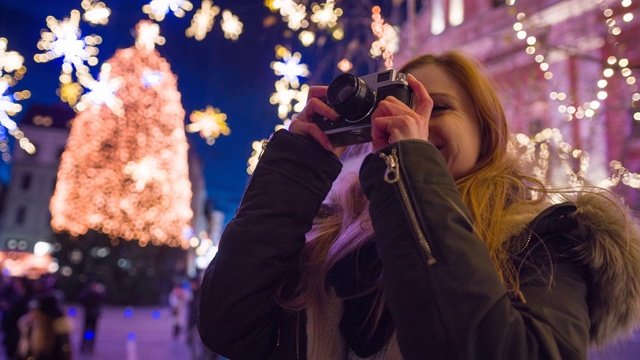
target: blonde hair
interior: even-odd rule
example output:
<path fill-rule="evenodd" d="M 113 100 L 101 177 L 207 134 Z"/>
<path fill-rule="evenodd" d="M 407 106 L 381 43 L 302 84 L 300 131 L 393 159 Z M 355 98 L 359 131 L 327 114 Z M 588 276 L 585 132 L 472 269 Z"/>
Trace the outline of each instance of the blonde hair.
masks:
<path fill-rule="evenodd" d="M 504 234 L 500 221 L 508 208 L 516 203 L 541 202 L 546 199 L 547 191 L 541 182 L 520 170 L 518 160 L 508 152 L 509 133 L 504 112 L 490 79 L 483 74 L 481 64 L 458 51 L 451 51 L 438 55 L 422 55 L 408 62 L 399 71 L 405 73 L 429 65 L 435 65 L 448 72 L 456 82 L 462 86 L 469 96 L 476 110 L 481 130 L 481 154 L 476 164 L 468 174 L 456 181 L 458 189 L 473 218 L 475 225 L 474 232 L 486 244 L 498 273 L 507 287 L 513 291 L 517 291 L 517 278 L 506 249 Z M 323 306 L 330 297 L 326 282 L 328 273 L 331 267 L 350 253 L 357 250 L 374 236 L 368 212 L 368 202 L 360 189 L 357 172 L 346 169 L 336 182 L 328 199 L 338 210 L 315 220 L 313 228 L 308 235 L 302 262 L 302 275 L 296 297 L 285 304 L 298 309 L 308 306 Z M 358 145 L 347 153 L 347 157 L 360 159 L 371 149 L 366 145 Z M 377 309 L 372 309 L 372 314 L 380 314 L 384 299 L 380 282 L 377 287 L 369 291 L 378 293 Z M 531 190 L 542 193 L 537 200 L 531 200 Z"/>

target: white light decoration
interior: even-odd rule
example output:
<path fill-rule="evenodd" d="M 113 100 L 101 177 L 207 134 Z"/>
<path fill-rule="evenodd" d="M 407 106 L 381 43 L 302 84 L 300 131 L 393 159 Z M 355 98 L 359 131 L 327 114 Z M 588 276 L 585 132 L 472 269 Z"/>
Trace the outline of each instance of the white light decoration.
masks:
<path fill-rule="evenodd" d="M 278 116 L 284 122 L 276 126 L 275 130 L 282 128 L 288 128 L 292 119 L 296 114 L 301 112 L 306 104 L 309 90 L 309 86 L 305 84 L 300 87 L 299 76 L 308 76 L 309 73 L 306 64 L 300 64 L 301 56 L 299 53 L 293 54 L 284 46 L 278 45 L 276 48 L 276 57 L 285 60 L 284 62 L 272 62 L 271 66 L 275 74 L 283 77 L 275 82 L 275 91 L 270 98 L 270 103 L 278 106 Z M 259 160 L 260 155 L 264 149 L 267 141 L 264 140 L 260 141 L 254 141 L 252 145 L 253 150 L 251 156 L 247 162 L 247 173 L 252 174 Z"/>
<path fill-rule="evenodd" d="M 110 78 L 111 65 L 107 63 L 102 66 L 98 81 L 93 81 L 86 86 L 90 91 L 81 97 L 81 101 L 76 107 L 76 111 L 82 111 L 93 105 L 99 106 L 104 105 L 110 109 L 118 116 L 124 116 L 123 101 L 115 95 L 116 93 L 123 84 L 123 79 L 120 77 Z"/>
<path fill-rule="evenodd" d="M 335 27 L 340 16 L 342 16 L 342 9 L 338 8 L 335 8 L 335 1 L 329 0 L 326 3 L 321 5 L 317 4 L 312 4 L 312 10 L 311 21 L 317 24 L 320 29 L 331 28 Z"/>
<path fill-rule="evenodd" d="M 612 77 L 615 73 L 614 67 L 620 69 L 620 74 L 625 77 L 628 85 L 635 85 L 636 79 L 632 74 L 628 61 L 625 59 L 618 60 L 615 56 L 611 56 L 607 61 L 608 67 L 604 68 L 602 74 L 603 78 L 597 82 L 599 89 L 595 97 L 599 100 L 604 100 L 609 96 L 606 87 L 608 83 L 606 79 Z M 539 53 L 535 45 L 537 41 L 536 37 L 532 35 L 528 35 L 524 29 L 524 22 L 527 15 L 523 12 L 519 12 L 516 16 L 517 22 L 513 24 L 513 28 L 518 38 L 526 41 L 528 45 L 525 50 L 529 54 L 535 56 L 535 61 L 540 64 L 541 69 L 544 73 L 543 77 L 547 80 L 553 80 L 553 72 L 549 70 L 549 64 L 545 62 L 545 56 Z M 566 111 L 570 107 L 558 107 L 559 112 L 565 114 L 568 122 L 574 119 L 592 119 L 596 114 L 597 107 L 591 107 L 594 102 L 600 105 L 596 100 L 588 101 L 581 105 L 574 111 L 570 113 Z M 614 14 L 608 3 L 601 0 L 595 0 L 603 14 L 608 33 L 612 36 L 617 36 L 621 33 L 621 29 L 616 25 L 616 21 L 612 17 Z M 626 16 L 626 13 L 623 17 L 623 21 L 627 22 L 632 20 L 634 16 Z M 624 7 L 631 6 L 631 0 L 624 0 L 622 6 Z M 517 1 L 511 0 L 506 4 L 515 7 Z M 565 99 L 555 99 L 554 100 L 562 101 Z"/>
<path fill-rule="evenodd" d="M 243 23 L 239 20 L 238 16 L 232 14 L 230 10 L 226 10 L 222 12 L 222 19 L 220 23 L 226 39 L 237 40 L 242 32 L 243 30 Z"/>
<path fill-rule="evenodd" d="M 186 37 L 192 37 L 199 41 L 203 40 L 208 32 L 210 32 L 214 24 L 215 18 L 220 12 L 220 7 L 213 5 L 212 0 L 203 0 L 200 9 L 197 10 L 191 21 L 191 26 L 185 31 Z"/>
<path fill-rule="evenodd" d="M 24 58 L 17 51 L 7 51 L 8 45 L 8 39 L 0 37 L 0 126 L 0 156 L 5 163 L 11 163 L 11 158 L 6 133 L 14 137 L 18 142 L 19 146 L 29 154 L 32 155 L 36 152 L 36 148 L 18 127 L 16 123 L 10 118 L 22 110 L 22 106 L 16 102 L 30 97 L 30 92 L 26 90 L 9 94 L 9 89 L 15 85 L 21 80 L 27 69 L 23 65 Z"/>
<path fill-rule="evenodd" d="M 193 6 L 191 2 L 187 0 L 153 0 L 148 4 L 144 5 L 142 8 L 143 12 L 148 15 L 150 19 L 158 21 L 162 21 L 169 12 L 172 12 L 176 17 L 180 18 L 184 16 L 186 12 L 192 10 Z"/>
<path fill-rule="evenodd" d="M 92 35 L 82 38 L 80 28 L 79 30 L 80 12 L 76 10 L 72 10 L 69 18 L 60 21 L 49 15 L 46 20 L 48 28 L 52 31 L 42 31 L 40 40 L 37 45 L 38 49 L 46 51 L 42 54 L 36 54 L 33 59 L 37 62 L 46 62 L 63 56 L 64 63 L 72 64 L 78 69 L 83 68 L 85 61 L 90 65 L 98 64 L 96 56 L 98 52 L 96 45 L 100 44 L 102 40 L 101 37 Z"/>
<path fill-rule="evenodd" d="M 80 6 L 84 9 L 83 20 L 94 25 L 106 25 L 108 21 L 111 11 L 102 1 L 94 0 L 83 0 Z"/>
<path fill-rule="evenodd" d="M 281 62 L 275 61 L 271 63 L 271 67 L 276 75 L 282 76 L 287 81 L 296 89 L 299 85 L 299 77 L 307 77 L 310 73 L 306 64 L 300 63 L 301 59 L 301 54 L 297 52 L 292 54 L 289 50 L 280 45 L 276 47 L 276 56 L 284 61 Z"/>
<path fill-rule="evenodd" d="M 201 137 L 206 140 L 208 145 L 213 145 L 218 137 L 221 135 L 229 135 L 231 131 L 226 122 L 227 116 L 218 109 L 208 105 L 204 111 L 193 111 L 190 116 L 191 123 L 186 126 L 187 133 L 200 133 Z"/>
<path fill-rule="evenodd" d="M 72 10 L 69 17 L 60 21 L 51 16 L 46 18 L 47 26 L 52 31 L 41 31 L 41 38 L 38 42 L 37 48 L 46 52 L 34 56 L 35 61 L 41 63 L 47 62 L 57 58 L 63 57 L 58 96 L 72 107 L 76 105 L 82 91 L 82 86 L 92 83 L 93 79 L 88 66 L 95 66 L 98 62 L 97 56 L 98 52 L 97 46 L 102 42 L 101 36 L 93 35 L 82 37 L 79 25 L 81 16 L 79 10 Z M 77 84 L 73 79 L 77 77 Z"/>
<path fill-rule="evenodd" d="M 165 38 L 159 35 L 160 31 L 159 25 L 150 21 L 144 20 L 139 22 L 136 26 L 136 37 L 135 46 L 140 49 L 149 50 L 153 50 L 156 44 L 161 45 L 165 44 Z"/>

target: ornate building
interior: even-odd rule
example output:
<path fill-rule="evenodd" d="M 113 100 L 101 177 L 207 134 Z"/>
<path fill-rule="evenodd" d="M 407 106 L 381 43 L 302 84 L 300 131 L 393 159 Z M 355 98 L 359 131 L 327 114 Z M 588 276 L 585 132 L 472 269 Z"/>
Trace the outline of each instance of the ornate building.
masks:
<path fill-rule="evenodd" d="M 597 185 L 614 175 L 612 180 L 621 180 L 614 190 L 625 196 L 635 209 L 640 209 L 639 173 L 640 167 L 640 94 L 636 80 L 640 73 L 640 48 L 636 45 L 640 32 L 640 7 L 637 1 L 575 0 L 508 0 L 433 0 L 424 2 L 419 13 L 410 14 L 401 30 L 400 49 L 393 62 L 398 65 L 421 53 L 438 53 L 451 49 L 459 49 L 471 54 L 482 62 L 497 83 L 513 132 L 527 134 L 537 147 L 537 171 L 543 173 L 550 182 L 563 183 L 567 178 Z M 551 153 L 546 160 L 544 148 Z"/>

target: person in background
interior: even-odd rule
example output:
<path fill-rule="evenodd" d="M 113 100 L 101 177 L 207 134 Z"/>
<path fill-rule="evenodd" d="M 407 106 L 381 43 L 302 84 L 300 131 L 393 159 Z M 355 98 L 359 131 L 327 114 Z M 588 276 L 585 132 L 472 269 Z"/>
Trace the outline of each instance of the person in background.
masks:
<path fill-rule="evenodd" d="M 64 314 L 56 296 L 51 294 L 43 294 L 33 299 L 29 304 L 30 308 L 27 314 L 21 317 L 19 321 L 20 337 L 17 353 L 18 359 L 35 360 L 71 360 L 72 358 L 70 339 L 72 328 L 72 323 L 69 317 Z"/>
<path fill-rule="evenodd" d="M 204 344 L 223 356 L 237 359 L 586 359 L 589 346 L 602 346 L 621 339 L 638 326 L 640 315 L 640 227 L 628 208 L 614 194 L 599 188 L 555 189 L 526 173 L 514 153 L 509 151 L 510 136 L 504 111 L 491 83 L 477 62 L 457 51 L 436 55 L 423 55 L 401 67 L 414 94 L 411 107 L 392 96 L 380 101 L 371 116 L 371 143 L 336 149 L 312 119 L 319 116 L 335 121 L 340 115 L 324 101 L 328 87 L 310 87 L 307 105 L 287 130 L 277 131 L 268 142 L 235 216 L 223 232 L 218 253 L 205 272 L 201 290 L 199 332 Z"/>
<path fill-rule="evenodd" d="M 173 328 L 172 335 L 175 340 L 184 332 L 188 330 L 187 328 L 189 312 L 189 306 L 192 296 L 189 282 L 185 281 L 182 281 L 175 284 L 169 295 L 169 303 L 172 314 Z"/>
<path fill-rule="evenodd" d="M 16 358 L 18 345 L 20 337 L 20 330 L 18 326 L 19 319 L 29 311 L 29 304 L 33 295 L 33 289 L 32 282 L 25 277 L 9 277 L 8 285 L 0 301 L 0 307 L 3 313 L 2 320 L 3 343 L 4 343 L 7 359 L 12 360 Z"/>
<path fill-rule="evenodd" d="M 106 296 L 104 285 L 96 280 L 92 280 L 88 284 L 80 293 L 78 298 L 84 310 L 84 324 L 81 345 L 80 349 L 82 353 L 93 353 L 95 344 L 98 321 L 102 311 L 102 306 Z"/>

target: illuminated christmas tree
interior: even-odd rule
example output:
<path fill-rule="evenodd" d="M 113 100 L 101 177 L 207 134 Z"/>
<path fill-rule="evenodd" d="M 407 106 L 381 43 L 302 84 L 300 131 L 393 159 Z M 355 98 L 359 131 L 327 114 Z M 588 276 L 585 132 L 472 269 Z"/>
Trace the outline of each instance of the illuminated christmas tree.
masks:
<path fill-rule="evenodd" d="M 180 246 L 184 244 L 183 231 L 188 228 L 192 215 L 190 204 L 192 193 L 189 179 L 187 158 L 188 144 L 184 129 L 185 111 L 181 104 L 181 96 L 177 89 L 177 77 L 171 72 L 169 63 L 155 50 L 154 43 L 160 42 L 157 25 L 142 21 L 138 26 L 138 37 L 135 47 L 119 50 L 103 66 L 98 80 L 89 87 L 92 91 L 83 96 L 78 114 L 73 121 L 69 138 L 61 159 L 55 191 L 51 201 L 52 225 L 55 231 L 79 235 L 91 229 L 125 240 L 138 240 L 142 247 L 146 244 Z"/>

